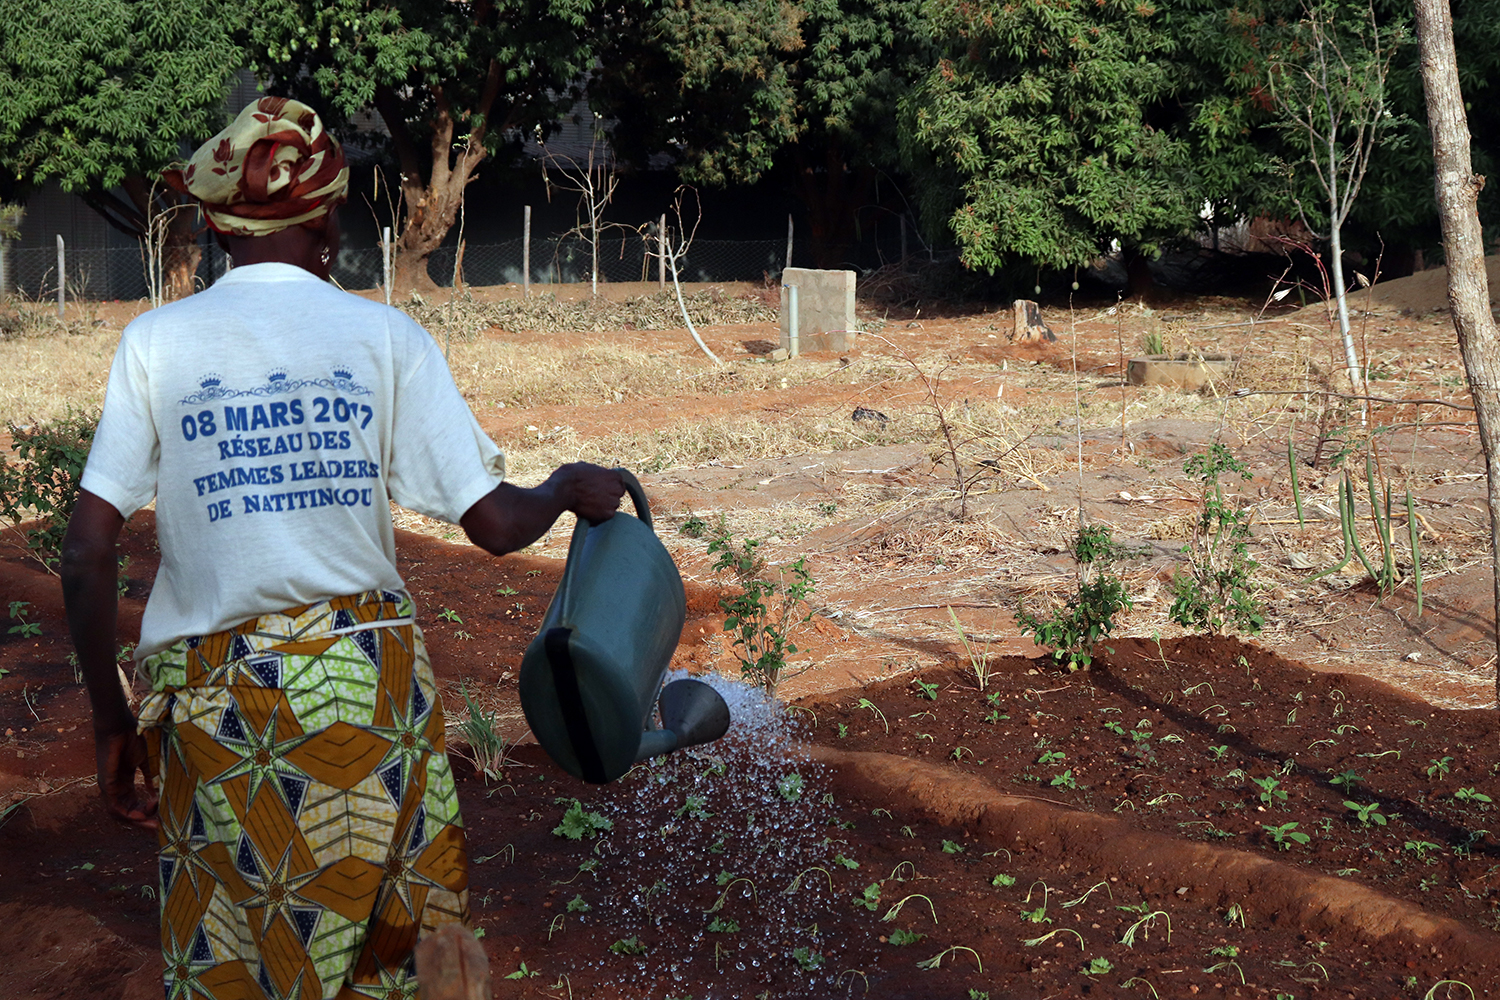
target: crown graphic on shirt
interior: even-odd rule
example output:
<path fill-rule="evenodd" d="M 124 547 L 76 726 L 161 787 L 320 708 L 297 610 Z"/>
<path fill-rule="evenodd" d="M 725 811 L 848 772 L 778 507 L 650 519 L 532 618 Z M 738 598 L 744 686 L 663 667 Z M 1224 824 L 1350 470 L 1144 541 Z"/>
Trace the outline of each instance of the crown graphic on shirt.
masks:
<path fill-rule="evenodd" d="M 349 380 L 353 378 L 352 372 L 346 368 L 335 368 L 332 373 L 336 378 L 340 379 Z"/>
<path fill-rule="evenodd" d="M 216 373 L 208 373 L 200 382 L 200 387 L 205 388 L 212 388 L 221 385 L 222 381 L 222 377 Z"/>
<path fill-rule="evenodd" d="M 278 382 L 286 380 L 288 374 L 283 370 L 278 369 L 268 373 L 268 381 L 273 382 Z"/>

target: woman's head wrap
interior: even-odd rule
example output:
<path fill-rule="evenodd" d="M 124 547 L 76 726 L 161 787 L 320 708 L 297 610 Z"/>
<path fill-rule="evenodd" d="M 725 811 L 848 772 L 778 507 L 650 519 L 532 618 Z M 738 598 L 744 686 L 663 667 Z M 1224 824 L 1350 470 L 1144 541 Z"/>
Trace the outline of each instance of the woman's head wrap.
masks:
<path fill-rule="evenodd" d="M 210 227 L 224 234 L 252 237 L 263 236 L 319 218 L 346 200 L 349 174 L 340 144 L 326 132 L 317 114 L 306 105 L 291 99 L 266 97 L 246 107 L 228 127 L 196 150 L 184 169 L 167 171 L 163 178 L 172 187 L 197 199 Z"/>

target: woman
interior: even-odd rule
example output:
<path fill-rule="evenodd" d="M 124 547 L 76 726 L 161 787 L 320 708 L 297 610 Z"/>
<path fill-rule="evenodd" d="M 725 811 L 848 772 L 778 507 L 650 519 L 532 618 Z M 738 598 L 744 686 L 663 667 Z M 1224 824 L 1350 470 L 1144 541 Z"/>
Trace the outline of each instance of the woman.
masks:
<path fill-rule="evenodd" d="M 612 516 L 624 488 L 615 472 L 580 463 L 562 467 L 534 490 L 503 483 L 504 459 L 468 411 L 432 338 L 403 314 L 328 285 L 348 176 L 341 151 L 310 107 L 267 97 L 250 106 L 167 180 L 195 198 L 236 266 L 209 290 L 144 314 L 125 329 L 113 364 L 105 404 L 64 546 L 62 574 L 71 631 L 93 706 L 100 790 L 110 816 L 159 831 L 163 950 L 168 997 L 398 997 L 416 994 L 411 954 L 420 935 L 468 919 L 465 839 L 444 747 L 442 711 L 410 598 L 397 571 L 389 501 L 461 525 L 472 542 L 497 555 L 530 545 L 566 510 L 594 521 Z M 116 543 L 124 519 L 154 498 L 162 560 L 142 622 L 137 661 L 152 690 L 135 719 L 115 677 Z"/>

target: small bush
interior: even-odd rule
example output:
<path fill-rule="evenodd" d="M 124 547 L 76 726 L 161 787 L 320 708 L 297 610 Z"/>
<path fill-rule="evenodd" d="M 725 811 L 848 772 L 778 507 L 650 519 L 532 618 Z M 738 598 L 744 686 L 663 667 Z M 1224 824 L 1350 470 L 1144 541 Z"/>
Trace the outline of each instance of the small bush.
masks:
<path fill-rule="evenodd" d="M 1265 619 L 1251 577 L 1258 564 L 1248 553 L 1250 513 L 1241 506 L 1231 506 L 1225 497 L 1220 477 L 1234 473 L 1243 481 L 1251 479 L 1251 473 L 1222 444 L 1214 443 L 1209 451 L 1193 456 L 1184 465 L 1185 472 L 1198 478 L 1202 486 L 1198 520 L 1189 543 L 1182 550 L 1188 559 L 1190 573 L 1177 573 L 1172 581 L 1175 597 L 1168 612 L 1172 620 L 1186 627 L 1215 634 L 1232 627 L 1254 635 L 1261 631 Z"/>
<path fill-rule="evenodd" d="M 60 559 L 61 546 L 78 494 L 80 481 L 98 421 L 98 413 L 91 411 L 72 411 L 50 424 L 29 426 L 7 425 L 13 440 L 14 456 L 0 455 L 0 517 L 8 520 L 19 535 L 19 523 L 32 520 L 38 522 L 23 535 L 26 548 L 51 571 Z"/>
<path fill-rule="evenodd" d="M 1074 541 L 1073 554 L 1078 565 L 1079 585 L 1077 592 L 1067 598 L 1062 608 L 1054 608 L 1049 617 L 1042 617 L 1028 611 L 1023 604 L 1017 609 L 1016 618 L 1023 634 L 1032 634 L 1037 645 L 1052 647 L 1051 659 L 1072 671 L 1090 666 L 1096 646 L 1111 634 L 1117 614 L 1133 606 L 1123 580 L 1103 569 L 1111 562 L 1129 555 L 1129 550 L 1113 540 L 1110 529 L 1103 525 L 1081 527 Z"/>

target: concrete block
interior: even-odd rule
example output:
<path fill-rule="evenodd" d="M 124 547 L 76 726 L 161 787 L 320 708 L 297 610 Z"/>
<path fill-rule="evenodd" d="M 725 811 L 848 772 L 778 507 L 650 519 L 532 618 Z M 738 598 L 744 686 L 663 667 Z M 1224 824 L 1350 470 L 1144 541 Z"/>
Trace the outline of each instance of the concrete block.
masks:
<path fill-rule="evenodd" d="M 1169 387 L 1191 392 L 1199 390 L 1208 383 L 1228 378 L 1237 360 L 1230 355 L 1209 355 L 1199 356 L 1179 355 L 1175 357 L 1155 355 L 1131 358 L 1127 365 L 1127 383 L 1133 385 Z"/>
<path fill-rule="evenodd" d="M 789 284 L 798 287 L 799 351 L 848 351 L 855 347 L 857 321 L 855 314 L 856 274 L 852 271 L 797 268 L 786 268 L 782 277 L 780 320 L 780 345 L 790 350 Z"/>

